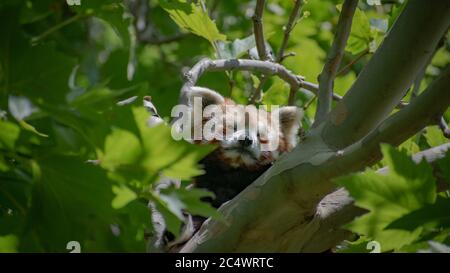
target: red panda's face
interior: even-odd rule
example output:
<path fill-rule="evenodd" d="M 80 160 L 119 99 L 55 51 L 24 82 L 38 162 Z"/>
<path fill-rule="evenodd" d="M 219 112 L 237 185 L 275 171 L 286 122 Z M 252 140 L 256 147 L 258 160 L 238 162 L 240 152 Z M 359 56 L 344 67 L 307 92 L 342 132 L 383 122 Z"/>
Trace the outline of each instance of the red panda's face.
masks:
<path fill-rule="evenodd" d="M 283 152 L 287 150 L 285 138 L 278 125 L 272 122 L 270 113 L 263 110 L 258 111 L 253 105 L 246 108 L 250 111 L 245 111 L 243 106 L 227 102 L 223 108 L 222 129 L 224 137 L 218 141 L 219 145 L 218 153 L 220 154 L 221 159 L 228 163 L 231 167 L 238 167 L 255 168 L 259 166 L 263 166 L 272 163 Z M 236 115 L 236 113 L 241 113 L 241 115 Z M 272 127 L 277 125 L 277 128 Z"/>
<path fill-rule="evenodd" d="M 203 134 L 202 143 L 206 143 L 210 142 L 219 144 L 219 148 L 214 152 L 216 158 L 233 168 L 245 168 L 251 170 L 255 170 L 272 163 L 275 160 L 283 153 L 291 150 L 296 144 L 296 139 L 300 118 L 300 110 L 296 107 L 282 107 L 270 112 L 266 112 L 262 107 L 258 109 L 252 105 L 246 106 L 240 105 L 236 105 L 232 100 L 223 98 L 220 94 L 209 89 L 198 87 L 194 87 L 191 96 L 191 103 L 196 98 L 202 98 L 203 121 L 201 125 Z"/>

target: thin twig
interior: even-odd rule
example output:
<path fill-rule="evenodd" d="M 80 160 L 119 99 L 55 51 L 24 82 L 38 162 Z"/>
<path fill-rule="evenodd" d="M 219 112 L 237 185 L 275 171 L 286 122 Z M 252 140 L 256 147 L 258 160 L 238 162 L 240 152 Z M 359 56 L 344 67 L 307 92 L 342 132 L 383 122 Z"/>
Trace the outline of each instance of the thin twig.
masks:
<path fill-rule="evenodd" d="M 289 20 L 284 29 L 284 35 L 281 47 L 280 47 L 276 61 L 281 64 L 284 60 L 286 58 L 290 56 L 295 56 L 295 53 L 283 54 L 287 46 L 291 31 L 293 30 L 297 21 L 298 17 L 303 1 L 304 0 L 295 0 L 294 7 L 290 15 Z M 257 87 L 251 95 L 249 99 L 249 103 L 253 104 L 262 100 L 263 93 L 262 92 L 263 87 L 267 81 L 267 77 L 263 74 L 260 79 L 260 82 Z M 291 89 L 288 100 L 290 105 L 294 105 L 295 101 L 296 93 L 298 90 Z M 256 30 L 255 32 L 255 41 L 256 39 Z"/>
<path fill-rule="evenodd" d="M 34 44 L 38 42 L 46 37 L 51 34 L 72 23 L 78 20 L 89 16 L 90 15 L 82 14 L 81 13 L 71 17 L 64 21 L 50 28 L 36 37 L 32 38 L 32 43 Z"/>
<path fill-rule="evenodd" d="M 254 14 L 252 18 L 253 22 L 253 26 L 256 45 L 256 46 L 260 60 L 264 61 L 269 59 L 266 48 L 264 34 L 263 30 L 262 17 L 265 5 L 265 0 L 257 0 L 257 1 Z"/>
<path fill-rule="evenodd" d="M 303 3 L 303 0 L 295 0 L 295 3 L 287 24 L 284 28 L 284 34 L 282 44 L 279 50 L 277 58 L 277 62 L 281 63 L 287 55 L 284 54 L 285 49 L 287 46 L 289 40 L 290 34 L 294 27 L 298 19 L 299 14 Z M 288 105 L 293 106 L 291 105 L 295 105 L 295 101 L 297 92 L 298 90 L 291 88 L 289 94 Z"/>
<path fill-rule="evenodd" d="M 303 3 L 303 0 L 295 0 L 295 3 L 292 11 L 290 15 L 289 20 L 285 27 L 284 28 L 284 34 L 282 43 L 278 52 L 278 55 L 276 61 L 280 63 L 284 60 L 283 59 L 287 57 L 288 56 L 284 54 L 284 52 L 287 46 L 289 40 L 290 34 L 293 29 L 294 28 L 300 13 L 301 8 Z"/>
<path fill-rule="evenodd" d="M 196 63 L 188 72 L 184 73 L 185 82 L 182 88 L 181 103 L 185 102 L 186 96 L 191 87 L 195 86 L 201 76 L 206 72 L 229 71 L 239 70 L 244 71 L 253 71 L 265 74 L 266 75 L 276 75 L 298 91 L 301 88 L 305 89 L 317 95 L 319 89 L 318 85 L 304 80 L 304 76 L 297 75 L 282 65 L 277 63 L 246 59 L 223 59 L 213 60 L 205 58 Z M 341 96 L 333 92 L 333 100 L 338 101 L 343 99 Z M 397 108 L 403 108 L 409 104 L 402 101 L 397 106 Z"/>
<path fill-rule="evenodd" d="M 327 60 L 319 77 L 319 88 L 318 101 L 314 124 L 316 125 L 322 121 L 331 109 L 334 80 L 344 53 L 348 38 L 350 34 L 353 16 L 355 12 L 358 2 L 358 0 L 345 0 L 340 15 L 334 40 L 327 57 Z"/>
<path fill-rule="evenodd" d="M 339 76 L 343 74 L 356 63 L 370 52 L 369 48 L 367 48 L 354 59 L 345 66 L 338 72 L 337 72 L 336 76 Z"/>
<path fill-rule="evenodd" d="M 288 100 L 288 105 L 290 106 L 294 106 L 295 104 L 296 96 L 298 89 L 298 87 L 295 87 L 291 86 L 289 95 Z"/>
<path fill-rule="evenodd" d="M 279 61 L 279 63 L 282 63 L 285 59 L 289 57 L 296 56 L 296 53 L 294 52 L 291 52 L 284 54 Z"/>
<path fill-rule="evenodd" d="M 264 9 L 265 5 L 265 0 L 257 0 L 254 14 L 252 18 L 253 22 L 253 26 L 256 46 L 258 54 L 259 59 L 263 61 L 269 60 L 269 56 L 267 53 L 266 45 L 264 35 L 262 19 Z M 260 82 L 257 88 L 253 90 L 252 94 L 250 94 L 249 99 L 250 104 L 254 104 L 262 100 L 262 88 L 265 83 L 267 79 L 266 75 L 262 74 L 260 78 Z"/>
<path fill-rule="evenodd" d="M 311 99 L 302 107 L 305 112 L 309 107 L 315 100 L 317 97 L 315 94 L 312 99 Z"/>
<path fill-rule="evenodd" d="M 260 80 L 257 87 L 254 89 L 249 98 L 249 103 L 252 104 L 259 103 L 262 99 L 263 96 L 262 91 L 263 87 L 266 82 L 268 78 L 263 74 L 260 76 Z"/>

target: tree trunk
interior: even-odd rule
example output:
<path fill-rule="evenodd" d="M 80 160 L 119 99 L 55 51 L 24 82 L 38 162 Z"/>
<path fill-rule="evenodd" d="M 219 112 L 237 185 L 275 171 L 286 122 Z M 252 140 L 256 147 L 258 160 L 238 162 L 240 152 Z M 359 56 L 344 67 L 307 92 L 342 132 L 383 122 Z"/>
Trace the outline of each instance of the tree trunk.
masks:
<path fill-rule="evenodd" d="M 383 142 L 398 145 L 429 124 L 450 106 L 450 67 L 446 68 L 442 75 L 408 106 L 394 114 L 389 116 L 412 83 L 416 75 L 429 59 L 440 39 L 448 29 L 450 22 L 450 1 L 409 1 L 385 40 L 343 99 L 325 118 L 323 122 L 308 133 L 305 139 L 290 153 L 282 157 L 265 173 L 234 199 L 223 205 L 219 210 L 225 217 L 226 223 L 215 221 L 208 219 L 197 234 L 182 248 L 181 252 L 280 252 L 323 251 L 333 246 L 349 234 L 344 231 L 338 231 L 339 227 L 364 211 L 352 206 L 351 200 L 342 189 L 322 200 L 328 194 L 335 189 L 332 179 L 341 175 L 360 170 L 380 159 L 379 143 Z"/>

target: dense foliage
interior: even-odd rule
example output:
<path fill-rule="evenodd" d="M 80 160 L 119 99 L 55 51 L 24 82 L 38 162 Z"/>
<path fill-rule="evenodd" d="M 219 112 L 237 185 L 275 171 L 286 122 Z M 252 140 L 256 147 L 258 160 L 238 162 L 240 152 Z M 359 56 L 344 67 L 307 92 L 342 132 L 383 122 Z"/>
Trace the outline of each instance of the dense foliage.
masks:
<path fill-rule="evenodd" d="M 79 241 L 83 252 L 142 252 L 146 249 L 145 238 L 152 229 L 147 203 L 152 200 L 163 214 L 170 231 L 177 234 L 182 223 L 182 210 L 220 219 L 220 214 L 199 198 L 210 195 L 207 191 L 169 188 L 158 194 L 153 188 L 161 176 L 176 178 L 188 183 L 191 178 L 204 173 L 197 162 L 216 147 L 198 146 L 171 139 L 170 128 L 164 125 L 148 128 L 145 124 L 149 114 L 142 105 L 143 96 L 150 95 L 161 116 L 169 120 L 171 109 L 177 102 L 183 79 L 182 72 L 203 57 L 218 58 L 248 57 L 248 51 L 255 47 L 251 18 L 256 4 L 255 0 L 204 1 L 171 0 L 125 1 L 115 0 L 81 1 L 80 5 L 67 5 L 77 1 L 41 0 L 1 0 L 0 8 L 0 252 L 67 252 L 67 242 Z M 362 236 L 355 242 L 343 244 L 342 251 L 366 251 L 367 242 L 373 240 L 380 242 L 382 251 L 415 251 L 429 248 L 426 241 L 431 240 L 448 245 L 450 241 L 449 192 L 436 193 L 436 168 L 441 180 L 450 181 L 450 154 L 432 166 L 424 162 L 417 165 L 409 157 L 416 152 L 448 142 L 437 126 L 431 126 L 402 144 L 399 150 L 383 145 L 384 159 L 370 170 L 338 179 L 337 183 L 347 188 L 359 206 L 371 211 L 345 227 Z M 342 1 L 306 0 L 300 18 L 291 34 L 286 53 L 294 52 L 282 62 L 286 67 L 316 84 L 332 41 Z M 343 96 L 379 45 L 405 4 L 401 0 L 374 7 L 361 0 L 353 24 L 343 63 L 335 83 L 335 91 Z M 262 80 L 261 75 L 244 72 L 207 73 L 199 82 L 243 104 Z M 283 27 L 287 22 L 294 1 L 270 0 L 264 14 L 264 32 L 275 55 L 283 39 Z M 450 61 L 449 44 L 445 40 L 435 54 L 422 79 L 412 89 L 423 90 Z M 289 85 L 277 78 L 268 78 L 263 86 L 264 94 L 261 104 L 287 104 Z M 302 123 L 306 131 L 312 123 L 316 107 L 315 94 L 302 89 L 295 103 L 307 111 Z M 378 174 L 375 170 L 388 165 L 391 171 L 386 175 Z M 443 118 L 450 120 L 450 110 Z M 403 100 L 410 100 L 412 91 Z"/>

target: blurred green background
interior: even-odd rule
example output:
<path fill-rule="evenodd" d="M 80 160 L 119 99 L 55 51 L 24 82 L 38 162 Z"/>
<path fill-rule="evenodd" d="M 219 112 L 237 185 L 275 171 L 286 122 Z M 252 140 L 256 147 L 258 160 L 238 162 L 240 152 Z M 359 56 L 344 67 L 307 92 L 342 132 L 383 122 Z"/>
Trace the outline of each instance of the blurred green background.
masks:
<path fill-rule="evenodd" d="M 176 234 L 181 224 L 181 210 L 221 218 L 214 209 L 198 200 L 209 193 L 202 190 L 169 189 L 161 193 L 154 192 L 155 183 L 161 175 L 179 179 L 186 182 L 203 172 L 197 162 L 215 147 L 197 146 L 171 140 L 169 127 L 146 128 L 145 124 L 148 114 L 142 105 L 142 97 L 150 94 L 161 116 L 169 120 L 171 109 L 177 102 L 182 82 L 182 73 L 202 58 L 248 58 L 247 51 L 254 46 L 252 17 L 256 1 L 216 0 L 205 1 L 206 13 L 199 1 L 114 0 L 94 1 L 81 0 L 78 6 L 75 1 L 49 0 L 1 0 L 0 8 L 0 252 L 68 252 L 65 245 L 70 241 L 80 241 L 83 252 L 145 252 L 145 238 L 152 230 L 147 202 L 152 200 L 162 212 L 170 230 Z M 289 41 L 286 53 L 293 52 L 295 56 L 287 57 L 283 64 L 297 74 L 305 76 L 308 81 L 316 83 L 332 41 L 342 1 L 308 0 L 304 5 L 299 19 Z M 404 5 L 401 1 L 387 1 L 381 6 L 371 6 L 360 0 L 340 72 L 335 82 L 335 91 L 341 95 L 345 93 L 381 42 Z M 246 104 L 249 96 L 259 83 L 261 75 L 242 72 L 205 74 L 199 83 Z M 270 0 L 264 12 L 264 31 L 273 52 L 277 52 L 283 38 L 283 27 L 287 22 L 294 1 Z M 407 154 L 447 142 L 436 127 L 431 128 L 401 145 Z M 287 104 L 289 85 L 276 78 L 270 78 L 264 85 L 263 104 Z M 437 52 L 420 83 L 419 91 L 434 79 L 450 59 L 448 41 Z M 315 101 L 312 93 L 302 90 L 295 103 L 300 107 L 308 106 L 302 123 L 307 131 L 315 112 Z M 129 98 L 129 103 L 116 104 Z"/>

